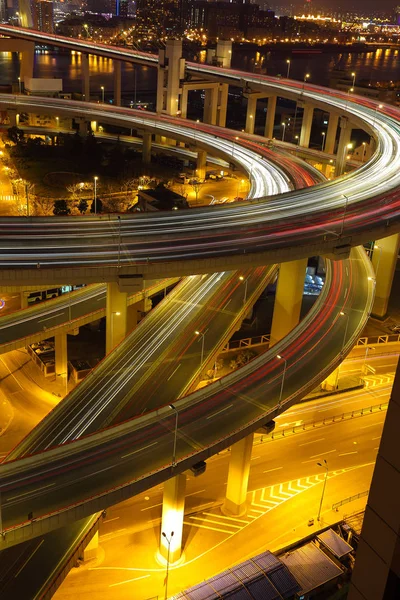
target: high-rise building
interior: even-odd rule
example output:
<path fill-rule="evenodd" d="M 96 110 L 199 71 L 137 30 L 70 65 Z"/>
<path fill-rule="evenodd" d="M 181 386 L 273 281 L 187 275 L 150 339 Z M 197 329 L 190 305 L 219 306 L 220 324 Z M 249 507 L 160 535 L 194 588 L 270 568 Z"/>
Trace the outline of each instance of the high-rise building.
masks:
<path fill-rule="evenodd" d="M 33 9 L 33 17 L 34 25 L 35 29 L 48 33 L 54 33 L 54 21 L 53 4 L 52 0 L 34 0 Z"/>
<path fill-rule="evenodd" d="M 118 16 L 122 18 L 127 18 L 128 14 L 128 0 L 116 0 L 116 9 L 115 13 L 117 17 Z"/>
<path fill-rule="evenodd" d="M 0 20 L 1 22 L 5 22 L 7 19 L 7 0 L 0 0 Z"/>

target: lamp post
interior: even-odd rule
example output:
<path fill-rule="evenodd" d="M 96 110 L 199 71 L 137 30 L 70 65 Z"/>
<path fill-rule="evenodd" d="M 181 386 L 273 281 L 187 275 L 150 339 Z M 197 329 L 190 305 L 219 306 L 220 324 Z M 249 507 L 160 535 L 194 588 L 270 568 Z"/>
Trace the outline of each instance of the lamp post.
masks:
<path fill-rule="evenodd" d="M 355 83 L 356 73 L 354 72 L 351 73 L 352 79 L 352 88 L 356 87 L 355 86 Z"/>
<path fill-rule="evenodd" d="M 247 295 L 248 281 L 247 277 L 245 280 L 244 276 L 240 276 L 239 279 L 241 281 L 245 281 L 245 287 L 243 300 L 243 304 L 245 304 L 247 300 Z"/>
<path fill-rule="evenodd" d="M 362 164 L 365 160 L 366 148 L 366 142 L 362 142 L 363 149 L 362 156 Z"/>
<path fill-rule="evenodd" d="M 322 506 L 325 492 L 326 484 L 328 473 L 328 465 L 326 459 L 324 459 L 323 462 L 317 462 L 317 465 L 323 468 L 325 468 L 325 476 L 324 481 L 321 498 L 319 509 L 318 513 L 317 520 L 320 521 L 321 513 Z"/>
<path fill-rule="evenodd" d="M 378 109 L 382 109 L 384 105 L 380 104 L 375 107 L 375 108 L 373 120 L 373 126 L 375 125 L 376 117 L 377 117 L 377 113 Z"/>
<path fill-rule="evenodd" d="M 381 258 L 382 256 L 382 247 L 376 244 L 374 244 L 374 249 L 379 249 L 379 256 L 377 261 L 377 265 L 375 271 L 375 277 L 377 277 L 378 272 Z"/>
<path fill-rule="evenodd" d="M 310 77 L 310 74 L 308 73 L 307 72 L 304 76 L 304 82 L 305 84 Z"/>
<path fill-rule="evenodd" d="M 291 62 L 288 58 L 286 61 L 287 65 L 287 78 L 289 78 L 290 70 Z"/>
<path fill-rule="evenodd" d="M 201 365 L 203 364 L 204 354 L 204 347 L 205 333 L 199 332 L 201 331 L 196 330 L 195 333 L 197 336 L 201 336 L 202 340 L 201 353 Z"/>
<path fill-rule="evenodd" d="M 284 361 L 284 368 L 283 370 L 281 383 L 279 400 L 278 405 L 279 406 L 281 405 L 285 378 L 287 366 L 287 360 L 281 355 L 277 355 L 277 358 Z"/>
<path fill-rule="evenodd" d="M 103 105 L 105 101 L 105 90 L 104 86 L 101 86 L 102 100 Z"/>
<path fill-rule="evenodd" d="M 281 124 L 283 128 L 282 135 L 282 141 L 284 141 L 285 135 L 286 124 L 287 123 L 283 122 Z"/>
<path fill-rule="evenodd" d="M 327 133 L 323 132 L 321 133 L 322 137 L 322 142 L 321 147 L 322 153 L 324 150 L 325 142 L 326 134 Z"/>
<path fill-rule="evenodd" d="M 343 353 L 347 337 L 348 328 L 349 322 L 349 313 L 346 313 L 342 311 L 339 312 L 340 316 L 345 316 L 347 320 L 346 321 L 342 345 L 342 348 L 341 353 Z"/>
<path fill-rule="evenodd" d="M 348 89 L 348 95 L 350 95 L 350 93 L 354 92 L 354 88 L 352 87 Z"/>
<path fill-rule="evenodd" d="M 114 319 L 115 316 L 120 316 L 121 313 L 117 311 L 111 313 L 111 322 L 110 326 L 111 334 L 111 344 L 113 349 L 114 347 L 114 341 L 113 337 L 114 329 L 113 327 Z"/>
<path fill-rule="evenodd" d="M 176 467 L 176 448 L 177 442 L 178 422 L 178 418 L 179 414 L 178 411 L 175 406 L 171 403 L 169 406 L 174 412 L 175 410 L 175 422 L 174 441 L 173 450 L 172 463 L 172 467 Z"/>
<path fill-rule="evenodd" d="M 19 90 L 19 94 L 23 93 L 22 92 L 22 85 L 21 78 L 19 75 L 18 80 Z"/>
<path fill-rule="evenodd" d="M 348 204 L 349 200 L 347 195 L 343 194 L 342 195 L 344 196 L 345 200 L 345 204 L 343 216 L 341 230 L 339 235 L 342 236 L 344 231 L 345 218 L 346 216 Z"/>
<path fill-rule="evenodd" d="M 94 178 L 94 210 L 95 216 L 97 213 L 97 184 L 98 178 L 96 175 Z"/>
<path fill-rule="evenodd" d="M 166 539 L 168 545 L 167 560 L 166 572 L 165 585 L 165 600 L 169 599 L 168 598 L 168 581 L 169 571 L 170 551 L 170 547 L 172 539 L 174 535 L 174 531 L 171 531 L 171 533 L 169 539 L 165 532 L 162 532 L 162 536 Z"/>

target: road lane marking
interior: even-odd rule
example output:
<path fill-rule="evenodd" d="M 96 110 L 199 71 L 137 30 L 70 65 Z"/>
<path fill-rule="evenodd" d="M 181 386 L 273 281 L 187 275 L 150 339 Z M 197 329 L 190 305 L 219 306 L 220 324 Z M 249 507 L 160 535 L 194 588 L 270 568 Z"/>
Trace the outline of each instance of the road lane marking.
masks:
<path fill-rule="evenodd" d="M 331 453 L 338 451 L 335 449 L 333 450 L 322 452 L 316 455 L 314 455 L 310 457 L 311 459 L 321 456 Z"/>
<path fill-rule="evenodd" d="M 109 588 L 114 587 L 128 583 L 129 583 L 147 578 L 148 578 L 152 575 L 148 574 L 136 578 L 127 580 L 109 585 Z"/>
<path fill-rule="evenodd" d="M 372 438 L 372 442 L 373 441 L 381 438 L 381 436 L 377 436 L 377 437 Z"/>
<path fill-rule="evenodd" d="M 341 456 L 344 456 L 358 453 L 358 451 L 354 451 L 350 452 L 339 454 L 339 458 Z"/>
<path fill-rule="evenodd" d="M 210 419 L 227 410 L 233 406 L 233 404 L 231 404 L 227 406 L 216 412 L 211 415 L 210 415 L 206 418 L 207 420 Z"/>
<path fill-rule="evenodd" d="M 53 486 L 55 485 L 55 482 L 52 483 L 47 485 L 40 488 L 36 488 L 36 489 L 25 492 L 17 496 L 11 497 L 6 499 L 6 502 L 14 500 L 22 497 L 42 490 Z"/>
<path fill-rule="evenodd" d="M 167 380 L 168 381 L 170 380 L 179 368 L 181 365 L 180 363 L 175 369 Z"/>
<path fill-rule="evenodd" d="M 233 298 L 229 299 L 225 305 L 223 306 L 223 310 L 224 309 L 228 306 L 232 299 Z"/>
<path fill-rule="evenodd" d="M 282 465 L 281 467 L 278 467 L 263 471 L 263 473 L 266 473 L 278 470 L 283 469 Z"/>
<path fill-rule="evenodd" d="M 190 526 L 194 526 L 201 529 L 205 529 L 207 530 L 214 531 L 222 533 L 226 535 L 231 535 L 236 532 L 229 531 L 215 527 L 214 527 L 187 522 L 184 521 L 183 524 L 186 525 Z"/>
<path fill-rule="evenodd" d="M 37 551 L 38 551 L 40 547 L 44 542 L 46 540 L 42 539 L 38 545 L 32 553 L 23 564 L 17 572 L 14 577 L 17 578 L 18 576 L 32 558 Z"/>
<path fill-rule="evenodd" d="M 38 320 L 38 323 L 45 322 L 45 321 L 60 317 L 64 314 L 64 312 L 51 316 L 44 319 Z"/>
<path fill-rule="evenodd" d="M 106 520 L 105 519 L 102 523 L 104 524 L 120 519 L 120 517 L 116 517 Z"/>
<path fill-rule="evenodd" d="M 132 452 L 125 455 L 121 456 L 122 459 L 130 456 L 134 454 L 142 451 L 148 448 L 158 444 L 158 442 L 154 442 L 144 447 L 142 447 Z"/>
<path fill-rule="evenodd" d="M 384 423 L 384 421 L 380 421 L 380 422 L 375 423 L 367 425 L 367 426 L 360 427 L 359 429 L 363 429 L 371 427 L 378 426 Z"/>
<path fill-rule="evenodd" d="M 159 504 L 154 505 L 141 509 L 140 508 L 141 512 L 149 510 L 156 507 L 162 506 L 163 503 L 159 503 Z"/>
<path fill-rule="evenodd" d="M 1 358 L 1 360 L 4 365 L 10 374 L 11 376 L 15 381 L 21 389 L 25 389 L 23 387 L 13 373 L 8 366 L 3 358 Z"/>
<path fill-rule="evenodd" d="M 301 446 L 304 446 L 315 443 L 322 441 L 326 440 L 324 439 L 326 438 L 322 438 L 315 440 L 300 444 L 298 444 L 299 448 Z"/>
<path fill-rule="evenodd" d="M 193 492 L 189 494 L 185 494 L 185 497 L 187 497 L 195 495 L 201 493 L 206 492 L 206 489 L 202 490 L 201 490 L 194 492 Z"/>
<path fill-rule="evenodd" d="M 261 456 L 255 456 L 257 457 L 252 457 L 251 460 L 255 460 L 261 458 Z"/>

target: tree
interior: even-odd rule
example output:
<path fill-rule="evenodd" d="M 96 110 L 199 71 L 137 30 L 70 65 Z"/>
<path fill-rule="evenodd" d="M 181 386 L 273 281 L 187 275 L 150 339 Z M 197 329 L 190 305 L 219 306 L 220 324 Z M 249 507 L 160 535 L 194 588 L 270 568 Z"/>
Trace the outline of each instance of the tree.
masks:
<path fill-rule="evenodd" d="M 8 129 L 8 138 L 16 144 L 18 144 L 22 142 L 24 137 L 24 131 L 15 126 L 14 126 Z"/>
<path fill-rule="evenodd" d="M 103 211 L 103 204 L 100 198 L 97 197 L 96 202 L 93 200 L 90 208 L 90 212 L 93 214 L 94 214 L 96 210 L 97 213 L 102 213 Z"/>
<path fill-rule="evenodd" d="M 85 199 L 81 199 L 78 204 L 77 207 L 78 209 L 81 214 L 85 214 L 88 208 L 88 201 Z"/>
<path fill-rule="evenodd" d="M 46 216 L 50 215 L 51 211 L 54 206 L 53 199 L 40 195 L 36 195 L 31 198 L 31 205 L 33 209 L 33 214 L 40 214 Z"/>
<path fill-rule="evenodd" d="M 199 181 L 195 179 L 194 179 L 190 181 L 190 184 L 193 190 L 194 190 L 196 202 L 198 199 L 199 193 L 201 188 L 203 184 Z"/>
<path fill-rule="evenodd" d="M 53 214 L 57 216 L 65 216 L 70 215 L 71 211 L 66 200 L 54 200 Z"/>

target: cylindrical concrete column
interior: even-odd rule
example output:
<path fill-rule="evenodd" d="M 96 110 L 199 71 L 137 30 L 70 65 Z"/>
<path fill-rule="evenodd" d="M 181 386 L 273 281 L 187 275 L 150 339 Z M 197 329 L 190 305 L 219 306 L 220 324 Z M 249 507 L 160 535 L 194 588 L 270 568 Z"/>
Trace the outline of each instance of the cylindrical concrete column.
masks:
<path fill-rule="evenodd" d="M 113 60 L 114 76 L 114 106 L 121 106 L 121 99 L 122 77 L 122 62 L 118 60 Z"/>
<path fill-rule="evenodd" d="M 23 291 L 21 292 L 20 293 L 21 305 L 21 309 L 24 309 L 28 307 L 28 298 L 29 292 L 25 292 Z"/>
<path fill-rule="evenodd" d="M 227 112 L 229 84 L 220 84 L 219 89 L 218 105 L 217 122 L 218 126 L 223 127 L 227 126 L 226 125 Z"/>
<path fill-rule="evenodd" d="M 205 89 L 204 109 L 203 118 L 203 122 L 214 125 L 216 124 L 217 115 L 218 97 L 218 84 L 216 84 L 211 88 Z"/>
<path fill-rule="evenodd" d="M 395 234 L 376 241 L 372 261 L 375 271 L 376 276 L 375 297 L 372 311 L 372 315 L 380 318 L 384 318 L 387 312 L 388 305 L 396 266 L 400 240 L 400 234 Z"/>
<path fill-rule="evenodd" d="M 79 134 L 84 137 L 87 135 L 88 131 L 88 123 L 84 118 L 80 118 L 82 119 L 79 119 Z"/>
<path fill-rule="evenodd" d="M 82 90 L 83 100 L 90 101 L 90 82 L 89 59 L 89 55 L 86 53 L 81 53 L 81 66 L 82 72 L 81 70 L 82 82 Z"/>
<path fill-rule="evenodd" d="M 325 144 L 324 147 L 324 151 L 329 154 L 333 154 L 335 150 L 335 146 L 337 130 L 338 125 L 339 121 L 339 114 L 331 112 L 329 116 L 328 126 L 326 134 Z"/>
<path fill-rule="evenodd" d="M 188 95 L 188 91 L 187 87 L 183 85 L 182 87 L 181 104 L 181 118 L 187 118 L 187 113 Z"/>
<path fill-rule="evenodd" d="M 144 164 L 149 164 L 151 161 L 152 136 L 151 133 L 145 132 L 143 132 L 142 156 L 142 160 Z"/>
<path fill-rule="evenodd" d="M 268 99 L 267 108 L 267 112 L 265 125 L 264 136 L 268 138 L 273 138 L 273 134 L 275 118 L 276 106 L 277 100 L 277 96 L 270 96 Z"/>
<path fill-rule="evenodd" d="M 309 144 L 314 110 L 314 106 L 308 103 L 304 104 L 302 123 L 300 135 L 300 146 L 307 147 L 308 149 Z"/>
<path fill-rule="evenodd" d="M 27 78 L 33 78 L 34 62 L 35 46 L 34 42 L 25 42 L 23 48 L 24 48 L 21 54 L 20 75 L 21 81 L 25 82 Z"/>
<path fill-rule="evenodd" d="M 300 259 L 300 260 L 282 263 L 280 266 L 275 299 L 270 341 L 270 346 L 275 344 L 289 333 L 299 322 L 304 286 L 305 276 L 307 265 L 307 259 Z"/>
<path fill-rule="evenodd" d="M 127 293 L 119 291 L 118 283 L 107 283 L 106 316 L 106 355 L 127 336 Z"/>
<path fill-rule="evenodd" d="M 340 176 L 344 173 L 347 159 L 347 155 L 349 150 L 348 146 L 350 142 L 352 128 L 350 123 L 346 117 L 340 117 L 340 133 L 338 146 L 336 158 L 335 171 L 335 175 L 336 177 Z"/>
<path fill-rule="evenodd" d="M 252 451 L 254 434 L 251 434 L 231 446 L 231 453 L 229 465 L 228 479 L 226 492 L 226 496 L 223 507 L 223 512 L 228 514 L 237 515 L 245 514 L 246 508 L 246 499 L 248 488 L 248 483 L 250 468 L 251 455 Z"/>
<path fill-rule="evenodd" d="M 206 170 L 207 152 L 204 150 L 199 150 L 197 154 L 197 163 L 196 174 L 199 179 L 204 180 L 206 176 Z"/>
<path fill-rule="evenodd" d="M 257 102 L 258 97 L 255 95 L 249 94 L 247 98 L 247 108 L 246 117 L 245 132 L 250 134 L 254 133 L 255 122 Z"/>
<path fill-rule="evenodd" d="M 159 552 L 166 560 L 169 552 L 169 562 L 174 563 L 180 559 L 182 551 L 182 537 L 185 499 L 186 485 L 186 474 L 180 474 L 167 480 L 164 484 L 161 529 Z"/>
<path fill-rule="evenodd" d="M 59 333 L 54 337 L 55 343 L 55 370 L 56 378 L 65 385 L 65 388 L 67 388 L 68 376 L 68 363 L 67 340 L 67 333 Z"/>

